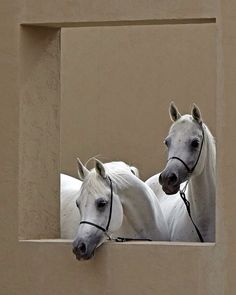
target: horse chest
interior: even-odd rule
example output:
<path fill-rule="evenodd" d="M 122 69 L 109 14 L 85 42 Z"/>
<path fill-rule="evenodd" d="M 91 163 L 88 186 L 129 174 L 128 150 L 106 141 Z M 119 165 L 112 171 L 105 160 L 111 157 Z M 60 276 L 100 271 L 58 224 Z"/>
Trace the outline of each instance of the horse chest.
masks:
<path fill-rule="evenodd" d="M 162 202 L 162 206 L 163 210 L 164 211 L 170 233 L 171 241 L 185 241 L 198 242 L 199 240 L 198 236 L 194 227 L 189 217 L 185 206 L 183 202 L 177 194 L 176 196 L 168 197 L 166 198 L 165 202 Z"/>

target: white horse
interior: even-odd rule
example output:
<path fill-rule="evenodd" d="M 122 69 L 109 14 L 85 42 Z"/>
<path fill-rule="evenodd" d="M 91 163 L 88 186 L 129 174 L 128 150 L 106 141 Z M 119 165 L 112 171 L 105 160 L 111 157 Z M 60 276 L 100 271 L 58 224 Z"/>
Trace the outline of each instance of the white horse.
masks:
<path fill-rule="evenodd" d="M 77 233 L 79 225 L 81 218 L 80 213 L 76 205 L 76 201 L 80 192 L 81 184 L 82 186 L 82 181 L 68 175 L 61 173 L 60 176 L 60 209 L 61 207 L 60 214 L 60 235 L 62 239 L 74 239 Z M 131 172 L 139 178 L 139 172 L 137 168 L 131 165 L 130 168 Z"/>
<path fill-rule="evenodd" d="M 202 237 L 205 242 L 215 242 L 215 176 L 216 154 L 215 142 L 213 137 L 207 126 L 203 123 L 199 108 L 194 104 L 191 115 L 181 115 L 175 105 L 171 103 L 169 111 L 173 123 L 165 142 L 168 149 L 168 160 L 165 168 L 161 173 L 151 177 L 146 182 L 152 189 L 158 198 L 163 212 L 167 221 L 171 237 L 171 241 L 187 241 L 198 242 Z M 190 218 L 185 203 L 181 198 L 179 192 L 184 191 L 187 199 L 190 204 L 192 218 L 201 234 L 199 235 Z"/>
<path fill-rule="evenodd" d="M 61 208 L 60 213 L 60 217 L 61 239 L 73 239 L 77 232 L 81 217 L 79 212 L 76 206 L 76 200 L 78 196 L 82 183 L 81 181 L 73 177 L 61 173 L 60 178 L 60 206 Z"/>
<path fill-rule="evenodd" d="M 81 184 L 75 185 L 74 196 L 67 201 L 75 204 L 75 197 L 79 215 L 71 214 L 71 205 L 66 206 L 66 198 L 62 204 L 62 217 L 71 215 L 71 219 L 66 224 L 69 228 L 64 228 L 62 232 L 70 231 L 71 227 L 78 227 L 77 235 L 73 243 L 73 251 L 77 259 L 82 260 L 90 259 L 93 255 L 96 248 L 109 238 L 141 239 L 154 240 L 169 240 L 169 232 L 157 198 L 151 189 L 133 173 L 128 165 L 123 162 L 113 162 L 104 164 L 95 159 L 95 169 L 89 170 L 78 160 L 78 172 L 80 180 L 83 182 L 79 191 L 78 188 Z M 69 209 L 69 215 L 65 211 Z"/>

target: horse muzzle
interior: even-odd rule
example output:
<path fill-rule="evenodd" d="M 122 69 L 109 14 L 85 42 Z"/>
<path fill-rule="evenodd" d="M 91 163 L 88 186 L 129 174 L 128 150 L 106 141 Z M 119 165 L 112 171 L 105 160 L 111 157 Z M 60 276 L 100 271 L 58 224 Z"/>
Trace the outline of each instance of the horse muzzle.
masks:
<path fill-rule="evenodd" d="M 160 175 L 159 178 L 159 182 L 162 187 L 163 191 L 168 195 L 176 194 L 179 190 L 180 186 L 180 182 L 177 174 L 173 172 L 170 173 L 170 172 L 164 170 Z"/>
<path fill-rule="evenodd" d="M 104 239 L 104 237 L 103 232 L 101 235 L 98 231 L 99 234 L 94 234 L 86 237 L 81 235 L 77 236 L 72 245 L 73 249 L 72 250 L 77 259 L 81 261 L 82 260 L 87 260 L 91 259 L 94 255 L 96 248 L 103 243 Z"/>
<path fill-rule="evenodd" d="M 78 260 L 87 260 L 91 259 L 94 255 L 94 254 L 96 247 L 96 243 L 95 245 L 91 245 L 87 243 L 81 239 L 76 239 L 73 243 L 73 252 Z"/>

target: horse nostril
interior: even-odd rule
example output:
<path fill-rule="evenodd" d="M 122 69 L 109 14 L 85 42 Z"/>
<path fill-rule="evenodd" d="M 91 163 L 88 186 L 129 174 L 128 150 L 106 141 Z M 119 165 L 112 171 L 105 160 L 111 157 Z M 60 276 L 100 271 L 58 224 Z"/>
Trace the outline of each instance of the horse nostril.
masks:
<path fill-rule="evenodd" d="M 86 247 L 85 243 L 82 242 L 78 247 L 79 250 L 82 255 L 85 253 L 86 253 Z"/>
<path fill-rule="evenodd" d="M 160 174 L 159 177 L 159 182 L 161 186 L 163 183 L 162 174 Z"/>
<path fill-rule="evenodd" d="M 80 259 L 82 257 L 86 254 L 87 250 L 87 248 L 86 243 L 85 243 L 79 239 L 78 239 L 74 241 L 73 244 L 73 252 L 76 256 L 76 257 Z"/>
<path fill-rule="evenodd" d="M 169 177 L 169 181 L 171 184 L 175 184 L 177 181 L 177 177 L 175 173 L 172 173 Z"/>

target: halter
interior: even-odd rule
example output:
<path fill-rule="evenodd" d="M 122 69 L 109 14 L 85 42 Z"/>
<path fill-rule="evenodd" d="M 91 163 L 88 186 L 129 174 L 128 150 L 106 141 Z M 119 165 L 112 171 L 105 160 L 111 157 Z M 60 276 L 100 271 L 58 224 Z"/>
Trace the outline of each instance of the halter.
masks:
<path fill-rule="evenodd" d="M 106 227 L 105 228 L 92 222 L 88 221 L 81 221 L 80 224 L 88 224 L 97 228 L 101 230 L 107 235 L 109 239 L 111 239 L 109 235 L 108 236 L 107 232 L 109 228 L 110 223 L 112 214 L 113 200 L 113 184 L 111 179 L 108 175 L 107 179 L 109 180 L 110 188 L 111 193 L 110 194 L 111 198 L 110 205 L 109 215 Z"/>
<path fill-rule="evenodd" d="M 107 232 L 108 232 L 111 219 L 112 214 L 113 200 L 113 184 L 111 179 L 108 175 L 107 179 L 109 180 L 110 188 L 110 194 L 111 198 L 110 205 L 109 215 L 106 227 L 105 228 L 92 222 L 88 221 L 81 221 L 80 224 L 88 224 L 95 227 L 104 232 L 106 236 L 107 236 L 109 240 L 112 240 L 116 242 L 120 242 L 135 241 L 153 241 L 150 239 L 141 239 L 129 238 L 123 237 L 111 238 Z"/>
<path fill-rule="evenodd" d="M 192 168 L 188 168 L 190 167 L 180 158 L 175 156 L 169 158 L 168 161 L 173 160 L 171 159 L 175 159 L 181 162 L 185 167 L 189 174 L 192 174 L 196 167 L 200 158 L 203 146 L 204 140 L 204 132 L 202 124 L 201 123 L 199 124 L 202 132 L 202 140 L 199 153 L 196 161 L 193 167 Z"/>
<path fill-rule="evenodd" d="M 181 162 L 185 167 L 188 172 L 188 179 L 185 186 L 182 190 L 179 190 L 180 196 L 184 203 L 186 207 L 188 214 L 195 229 L 198 235 L 200 242 L 204 242 L 204 240 L 201 233 L 199 229 L 195 223 L 191 215 L 190 204 L 190 203 L 187 199 L 185 193 L 189 180 L 190 175 L 192 174 L 196 167 L 199 161 L 201 154 L 203 146 L 204 140 L 204 130 L 201 122 L 200 125 L 199 123 L 202 133 L 202 140 L 198 156 L 196 161 L 193 167 L 191 168 L 189 168 L 189 167 L 181 158 L 177 157 L 174 156 L 168 159 L 168 161 L 172 159 L 175 159 Z"/>

